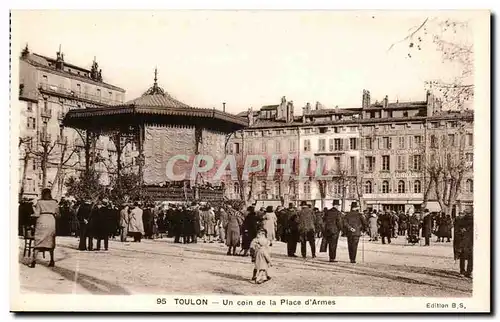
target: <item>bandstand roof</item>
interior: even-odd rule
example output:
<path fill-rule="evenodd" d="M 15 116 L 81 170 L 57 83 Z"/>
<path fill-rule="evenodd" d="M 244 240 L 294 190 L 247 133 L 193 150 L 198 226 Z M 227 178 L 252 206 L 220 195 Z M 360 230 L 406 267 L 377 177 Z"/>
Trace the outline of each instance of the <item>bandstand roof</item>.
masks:
<path fill-rule="evenodd" d="M 232 114 L 213 109 L 208 109 L 192 107 L 174 98 L 160 87 L 157 83 L 156 69 L 155 74 L 154 84 L 141 96 L 125 103 L 111 107 L 71 110 L 67 113 L 63 122 L 64 126 L 82 129 L 100 129 L 105 130 L 119 128 L 124 128 L 139 124 L 164 125 L 179 125 L 177 126 L 197 125 L 214 130 L 224 132 L 232 132 L 246 127 L 248 124 L 247 120 Z"/>

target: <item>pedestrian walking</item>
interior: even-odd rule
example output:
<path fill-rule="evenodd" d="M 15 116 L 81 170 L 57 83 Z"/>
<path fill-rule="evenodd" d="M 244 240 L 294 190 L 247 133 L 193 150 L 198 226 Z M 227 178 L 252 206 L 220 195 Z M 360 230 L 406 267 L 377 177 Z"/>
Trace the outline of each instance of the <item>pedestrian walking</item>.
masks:
<path fill-rule="evenodd" d="M 299 237 L 301 245 L 301 255 L 305 260 L 307 253 L 307 243 L 308 241 L 311 249 L 312 258 L 316 258 L 316 253 L 314 228 L 314 215 L 313 210 L 309 207 L 305 201 L 301 201 L 301 209 L 298 213 L 298 223 Z"/>
<path fill-rule="evenodd" d="M 299 240 L 298 219 L 298 212 L 293 203 L 289 203 L 287 211 L 286 231 L 287 249 L 287 253 L 288 257 L 297 257 L 296 252 L 297 244 Z"/>
<path fill-rule="evenodd" d="M 129 222 L 128 231 L 130 235 L 134 238 L 134 242 L 141 242 L 142 236 L 144 235 L 143 216 L 143 211 L 140 207 L 139 201 L 135 201 L 132 210 L 130 211 L 129 218 Z"/>
<path fill-rule="evenodd" d="M 227 255 L 231 255 L 236 256 L 236 248 L 240 246 L 240 231 L 243 220 L 240 215 L 238 211 L 232 208 L 231 205 L 227 205 L 228 222 L 227 226 L 226 235 L 226 244 L 228 247 Z"/>
<path fill-rule="evenodd" d="M 369 231 L 370 237 L 369 241 L 378 241 L 378 235 L 379 231 L 378 224 L 378 218 L 375 212 L 373 211 L 369 216 L 368 221 L 369 227 Z"/>
<path fill-rule="evenodd" d="M 272 206 L 268 206 L 265 215 L 263 216 L 262 225 L 265 230 L 266 230 L 267 234 L 266 233 L 267 238 L 270 242 L 270 247 L 274 243 L 272 242 L 276 240 L 276 232 L 277 218 L 274 212 L 273 213 L 273 208 Z"/>
<path fill-rule="evenodd" d="M 120 211 L 119 229 L 120 233 L 120 241 L 122 242 L 126 242 L 128 233 L 129 219 L 129 206 L 126 202 L 122 204 L 122 208 Z"/>
<path fill-rule="evenodd" d="M 430 246 L 430 241 L 431 235 L 433 230 L 432 217 L 428 209 L 425 209 L 423 214 L 423 218 L 421 220 L 421 225 L 422 233 L 421 231 L 422 236 L 425 240 L 425 246 Z"/>
<path fill-rule="evenodd" d="M 359 211 L 359 206 L 357 202 L 351 202 L 351 211 L 346 214 L 345 219 L 345 225 L 344 225 L 346 232 L 348 248 L 349 256 L 351 263 L 356 263 L 356 259 L 357 251 L 359 240 L 363 232 L 366 231 L 367 225 L 363 216 Z"/>
<path fill-rule="evenodd" d="M 59 218 L 59 206 L 56 200 L 53 200 L 51 194 L 51 190 L 47 188 L 42 190 L 41 199 L 37 201 L 32 217 L 36 218 L 35 226 L 34 239 L 33 256 L 29 267 L 34 268 L 36 265 L 37 256 L 40 251 L 48 251 L 50 255 L 50 260 L 48 266 L 51 267 L 55 266 L 54 256 L 54 252 L 56 245 L 56 218 Z"/>
<path fill-rule="evenodd" d="M 260 284 L 265 282 L 271 279 L 268 274 L 268 270 L 271 265 L 270 241 L 267 237 L 267 231 L 264 229 L 260 229 L 256 237 L 252 241 L 250 247 L 252 254 L 252 262 L 254 262 L 254 267 L 252 280 L 255 280 L 255 284 Z"/>
<path fill-rule="evenodd" d="M 336 254 L 339 236 L 343 228 L 342 216 L 338 208 L 340 205 L 339 200 L 334 200 L 333 204 L 331 209 L 325 211 L 323 217 L 324 233 L 323 237 L 326 241 L 329 252 L 329 262 L 336 262 Z"/>
<path fill-rule="evenodd" d="M 381 235 L 382 244 L 386 244 L 386 238 L 389 245 L 391 242 L 391 238 L 393 234 L 393 227 L 394 229 L 393 221 L 393 217 L 390 213 L 390 212 L 387 211 L 383 213 L 378 217 L 378 222 L 380 237 Z"/>
<path fill-rule="evenodd" d="M 455 220 L 453 241 L 454 249 L 454 259 L 459 259 L 460 275 L 470 278 L 472 276 L 473 264 L 473 251 L 474 229 L 473 215 L 471 210 L 468 210 L 466 214 L 461 211 Z"/>

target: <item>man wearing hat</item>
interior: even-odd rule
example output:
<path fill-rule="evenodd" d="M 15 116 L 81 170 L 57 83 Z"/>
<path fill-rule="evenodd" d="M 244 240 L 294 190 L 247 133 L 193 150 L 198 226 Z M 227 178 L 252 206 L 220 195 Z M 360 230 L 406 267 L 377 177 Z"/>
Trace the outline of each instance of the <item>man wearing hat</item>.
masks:
<path fill-rule="evenodd" d="M 301 201 L 301 209 L 298 214 L 298 223 L 299 237 L 301 245 L 301 254 L 303 258 L 306 258 L 307 242 L 309 242 L 313 259 L 316 257 L 315 241 L 314 230 L 314 218 L 313 209 L 308 205 L 306 201 Z"/>
<path fill-rule="evenodd" d="M 339 200 L 333 200 L 333 205 L 331 209 L 325 211 L 323 218 L 324 226 L 324 234 L 323 238 L 325 238 L 329 249 L 329 262 L 336 262 L 336 255 L 337 245 L 340 233 L 342 229 L 342 219 L 341 214 L 338 208 L 340 205 Z"/>
<path fill-rule="evenodd" d="M 351 211 L 347 213 L 344 219 L 348 246 L 349 257 L 351 263 L 356 263 L 357 249 L 360 237 L 362 232 L 366 230 L 367 225 L 364 217 L 359 211 L 360 207 L 356 201 L 351 203 Z"/>
<path fill-rule="evenodd" d="M 287 253 L 288 257 L 298 257 L 295 254 L 297 246 L 299 233 L 298 230 L 297 215 L 297 211 L 294 203 L 289 203 L 289 207 L 286 211 L 286 231 Z"/>
<path fill-rule="evenodd" d="M 430 246 L 430 240 L 432 232 L 433 224 L 432 217 L 428 209 L 425 209 L 423 215 L 421 226 L 422 230 L 422 236 L 425 240 L 425 246 Z"/>
<path fill-rule="evenodd" d="M 90 220 L 91 214 L 93 207 L 91 202 L 89 199 L 85 199 L 81 205 L 80 205 L 77 213 L 77 217 L 79 222 L 80 228 L 80 236 L 79 245 L 78 249 L 82 251 L 88 250 L 92 250 L 92 237 L 90 229 Z M 87 239 L 89 240 L 88 247 L 87 246 Z"/>
<path fill-rule="evenodd" d="M 122 204 L 122 208 L 120 211 L 119 229 L 120 231 L 120 241 L 122 242 L 126 242 L 127 237 L 128 233 L 129 217 L 129 207 L 128 203 L 124 203 Z"/>

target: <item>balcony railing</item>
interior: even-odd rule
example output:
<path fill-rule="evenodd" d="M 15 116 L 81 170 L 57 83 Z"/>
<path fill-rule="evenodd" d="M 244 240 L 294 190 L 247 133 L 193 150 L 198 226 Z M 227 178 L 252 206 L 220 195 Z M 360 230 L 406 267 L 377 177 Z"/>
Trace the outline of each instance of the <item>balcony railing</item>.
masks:
<path fill-rule="evenodd" d="M 51 118 L 52 116 L 52 109 L 48 108 L 42 108 L 41 111 L 41 116 L 47 118 Z"/>
<path fill-rule="evenodd" d="M 104 104 L 110 104 L 110 105 L 122 103 L 121 101 L 113 99 L 87 93 L 84 93 L 63 87 L 44 83 L 39 83 L 39 89 L 46 92 L 58 94 L 71 97 L 82 99 Z"/>

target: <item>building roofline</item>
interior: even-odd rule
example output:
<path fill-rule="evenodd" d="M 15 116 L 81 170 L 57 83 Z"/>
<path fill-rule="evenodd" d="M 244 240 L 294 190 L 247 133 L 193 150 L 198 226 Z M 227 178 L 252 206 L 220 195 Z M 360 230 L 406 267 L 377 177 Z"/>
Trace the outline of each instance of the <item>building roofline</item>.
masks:
<path fill-rule="evenodd" d="M 22 60 L 38 69 L 42 70 L 62 76 L 70 78 L 95 85 L 118 91 L 122 93 L 126 93 L 125 89 L 110 84 L 105 82 L 99 82 L 95 81 L 90 78 L 77 75 L 64 71 L 58 70 L 54 68 L 49 67 L 32 60 L 28 58 L 21 58 Z M 91 72 L 84 68 L 74 65 L 65 62 L 65 65 L 80 69 L 86 72 Z M 33 54 L 41 57 L 48 60 L 45 56 L 34 53 Z M 56 60 L 52 59 L 51 58 L 51 62 Z"/>

